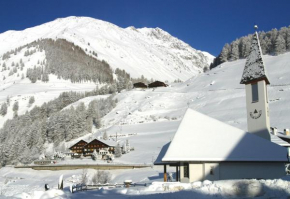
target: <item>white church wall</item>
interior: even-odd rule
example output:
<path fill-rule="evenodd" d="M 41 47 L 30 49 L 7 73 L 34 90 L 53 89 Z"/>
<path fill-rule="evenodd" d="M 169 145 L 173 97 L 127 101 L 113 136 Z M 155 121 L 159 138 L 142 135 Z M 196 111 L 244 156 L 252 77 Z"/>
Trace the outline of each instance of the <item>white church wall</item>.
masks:
<path fill-rule="evenodd" d="M 285 168 L 284 163 L 278 162 L 277 163 L 273 162 L 222 162 L 218 163 L 189 163 L 189 178 L 184 178 L 183 166 L 180 167 L 180 181 L 184 183 L 191 182 L 207 180 L 216 181 L 216 180 L 239 179 L 276 179 L 285 176 Z"/>
<path fill-rule="evenodd" d="M 270 140 L 270 136 L 269 132 L 270 128 L 269 113 L 268 103 L 267 96 L 267 90 L 265 81 L 263 80 L 258 82 L 258 94 L 259 100 L 256 102 L 252 102 L 252 88 L 251 84 L 247 84 L 246 87 L 246 93 L 247 113 L 247 117 L 248 131 L 266 139 Z M 257 113 L 254 113 L 256 109 Z"/>
<path fill-rule="evenodd" d="M 238 163 L 232 162 L 221 162 L 220 165 L 219 170 L 220 180 L 233 179 L 253 179 L 251 178 L 260 179 L 276 179 L 285 176 L 285 168 L 284 163 L 279 162 L 277 163 L 271 163 L 263 162 L 259 163 L 251 162 L 236 162 Z"/>
<path fill-rule="evenodd" d="M 190 163 L 189 166 L 189 182 L 191 182 L 203 180 L 204 176 L 204 165 L 202 164 L 194 163 Z"/>
<path fill-rule="evenodd" d="M 215 180 L 219 180 L 220 176 L 219 178 L 219 163 L 204 163 L 204 178 L 208 180 L 215 181 Z"/>

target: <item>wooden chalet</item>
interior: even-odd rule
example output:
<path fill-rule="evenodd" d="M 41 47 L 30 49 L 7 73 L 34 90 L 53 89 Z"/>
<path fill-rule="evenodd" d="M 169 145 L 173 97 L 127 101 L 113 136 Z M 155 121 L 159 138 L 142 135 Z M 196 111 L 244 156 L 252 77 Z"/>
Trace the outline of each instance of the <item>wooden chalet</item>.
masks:
<path fill-rule="evenodd" d="M 161 87 L 167 87 L 167 84 L 163 83 L 165 82 L 158 81 L 156 81 L 151 83 L 147 86 L 150 88 Z"/>
<path fill-rule="evenodd" d="M 142 82 L 137 82 L 139 83 L 135 83 L 133 84 L 134 88 L 147 88 L 147 85 Z"/>
<path fill-rule="evenodd" d="M 95 140 L 93 140 L 85 145 L 83 148 L 84 154 L 86 156 L 88 156 L 92 154 L 95 149 L 97 151 L 95 152 L 99 152 L 101 149 L 105 149 L 107 148 L 110 153 L 114 154 L 115 150 L 116 143 L 111 141 L 103 140 L 93 139 Z"/>
<path fill-rule="evenodd" d="M 83 154 L 83 150 L 84 146 L 88 143 L 86 141 L 82 140 L 79 141 L 73 145 L 69 148 L 72 153 L 74 153 Z"/>

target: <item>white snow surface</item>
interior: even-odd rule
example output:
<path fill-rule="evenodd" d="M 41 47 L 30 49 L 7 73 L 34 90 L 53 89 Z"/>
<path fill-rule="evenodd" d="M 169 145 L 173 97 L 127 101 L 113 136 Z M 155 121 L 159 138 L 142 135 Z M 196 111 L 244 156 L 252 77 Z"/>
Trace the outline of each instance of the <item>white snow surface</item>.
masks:
<path fill-rule="evenodd" d="M 173 161 L 276 161 L 287 162 L 287 149 L 257 136 L 234 127 L 207 116 L 191 109 L 188 109 L 185 114 L 165 155 L 162 161 L 168 162 Z"/>
<path fill-rule="evenodd" d="M 224 63 L 218 67 L 206 73 L 194 77 L 183 83 L 173 84 L 165 88 L 149 89 L 143 90 L 137 89 L 127 92 L 122 92 L 116 96 L 119 101 L 116 108 L 109 113 L 103 120 L 105 126 L 135 124 L 152 122 L 180 120 L 188 107 L 235 127 L 247 131 L 246 116 L 246 102 L 244 85 L 240 81 L 245 64 L 245 59 L 236 61 Z M 289 127 L 288 115 L 290 111 L 290 80 L 288 77 L 289 71 L 290 53 L 286 53 L 278 56 L 264 56 L 264 61 L 267 66 L 268 76 L 271 83 L 268 87 L 269 106 L 270 116 L 270 123 L 272 127 L 277 127 L 280 131 Z"/>
<path fill-rule="evenodd" d="M 133 27 L 122 28 L 107 22 L 87 17 L 68 17 L 66 18 L 60 18 L 53 21 L 34 27 L 26 29 L 22 31 L 8 31 L 0 34 L 0 56 L 8 51 L 42 38 L 50 38 L 54 39 L 61 38 L 65 39 L 87 50 L 86 52 L 91 55 L 90 51 L 95 51 L 98 55 L 98 59 L 107 61 L 113 69 L 119 68 L 124 69 L 133 77 L 137 78 L 143 76 L 149 79 L 152 78 L 156 80 L 166 81 L 173 81 L 178 79 L 185 81 L 193 75 L 196 75 L 203 71 L 203 68 L 207 66 L 212 62 L 214 57 L 208 53 L 197 50 L 163 30 L 159 28 L 145 28 L 137 29 Z"/>
<path fill-rule="evenodd" d="M 167 182 L 162 182 L 162 172 L 159 167 L 131 170 L 116 170 L 110 171 L 113 177 L 113 183 L 118 183 L 122 184 L 125 180 L 132 180 L 133 183 L 143 184 L 143 186 L 139 186 L 127 188 L 122 187 L 118 188 L 109 188 L 105 187 L 89 191 L 81 191 L 71 194 L 68 187 L 79 182 L 81 176 L 82 170 L 59 171 L 36 171 L 28 169 L 16 169 L 7 167 L 0 170 L 0 198 L 20 198 L 35 199 L 58 198 L 62 199 L 73 198 L 80 198 L 87 199 L 96 197 L 118 199 L 128 198 L 153 199 L 177 198 L 181 199 L 194 198 L 255 198 L 287 198 L 290 193 L 290 185 L 289 178 L 270 180 L 237 180 L 207 181 L 201 182 L 199 181 L 191 183 Z M 64 190 L 57 190 L 58 179 L 62 174 L 64 178 Z M 88 173 L 89 179 L 96 172 L 89 168 Z M 50 191 L 44 191 L 44 184 L 49 184 Z M 90 180 L 87 182 L 91 184 Z M 144 186 L 146 182 L 147 186 Z"/>
<path fill-rule="evenodd" d="M 154 162 L 162 146 L 171 141 L 177 129 L 184 114 L 188 107 L 247 132 L 246 117 L 246 106 L 244 85 L 239 84 L 245 64 L 245 60 L 224 63 L 207 73 L 196 76 L 183 83 L 173 84 L 166 88 L 148 89 L 135 89 L 131 91 L 124 91 L 116 95 L 119 101 L 114 109 L 102 119 L 103 125 L 102 129 L 94 129 L 92 134 L 85 135 L 84 138 L 89 137 L 101 136 L 105 128 L 109 136 L 118 133 L 118 141 L 124 141 L 128 139 L 135 150 L 114 160 L 117 163 L 131 163 L 146 164 Z M 290 52 L 277 56 L 263 56 L 267 68 L 268 76 L 271 83 L 268 88 L 270 119 L 271 126 L 276 127 L 281 131 L 285 128 L 289 128 L 290 97 L 290 84 L 289 75 Z M 68 181 L 72 179 L 72 175 L 80 175 L 81 171 L 35 171 L 28 169 L 17 169 L 6 167 L 0 169 L 0 197 L 21 198 L 23 191 L 29 197 L 34 197 L 34 191 L 41 191 L 36 193 L 38 198 L 43 194 L 50 194 L 43 192 L 46 180 L 51 187 L 55 189 L 60 175 L 64 173 L 65 186 L 68 190 Z M 29 97 L 35 95 L 35 105 L 40 105 L 58 96 L 60 92 L 72 90 L 81 91 L 94 89 L 96 84 L 88 82 L 76 84 L 63 80 L 59 80 L 55 77 L 50 77 L 50 83 L 43 83 L 39 82 L 32 84 L 26 79 L 8 83 L 1 82 L 0 105 L 4 102 L 7 96 L 11 96 L 12 105 L 15 100 L 19 101 L 19 115 L 32 108 L 27 106 Z M 224 187 L 215 188 L 216 182 L 211 185 L 202 185 L 197 190 L 191 190 L 175 193 L 171 191 L 165 192 L 159 188 L 163 185 L 152 187 L 152 192 L 148 191 L 149 195 L 141 195 L 145 198 L 188 198 L 192 195 L 201 198 L 209 198 L 209 195 L 197 195 L 201 193 L 215 193 L 213 189 L 223 194 Z M 120 182 L 131 179 L 135 182 L 140 182 L 162 180 L 162 168 L 157 168 L 158 171 L 149 169 L 135 170 L 110 171 L 114 174 L 113 180 Z M 73 195 L 67 195 L 67 190 L 61 193 L 54 190 L 49 193 L 62 195 L 58 198 L 90 198 L 98 195 L 113 198 L 126 198 L 135 196 L 141 191 L 123 189 L 117 190 L 105 190 L 77 193 Z M 281 198 L 289 196 L 289 185 L 287 181 L 280 180 L 258 181 L 266 186 L 263 196 Z M 7 118 L 12 117 L 12 106 L 10 104 L 8 116 L 0 117 L 0 122 L 3 123 Z M 234 184 L 227 184 L 228 192 L 235 190 L 230 187 Z M 87 103 L 96 98 L 88 98 L 83 101 Z M 94 163 L 89 158 L 86 163 Z M 31 57 L 30 62 L 38 59 Z M 67 142 L 68 146 L 75 141 Z"/>

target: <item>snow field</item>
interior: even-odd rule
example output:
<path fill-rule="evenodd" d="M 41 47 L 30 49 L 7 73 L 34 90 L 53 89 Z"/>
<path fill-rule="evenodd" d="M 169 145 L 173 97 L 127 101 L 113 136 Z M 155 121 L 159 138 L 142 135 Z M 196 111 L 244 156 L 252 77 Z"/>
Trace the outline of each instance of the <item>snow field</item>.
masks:
<path fill-rule="evenodd" d="M 207 181 L 201 182 L 199 181 L 191 183 L 169 182 L 162 182 L 162 169 L 156 167 L 131 170 L 114 170 L 110 171 L 113 177 L 112 183 L 121 183 L 129 179 L 136 183 L 143 184 L 147 183 L 147 186 L 139 186 L 127 188 L 110 188 L 104 187 L 99 190 L 95 190 L 82 192 L 78 192 L 71 194 L 69 190 L 69 186 L 78 182 L 83 171 L 82 170 L 68 171 L 36 171 L 29 169 L 2 168 L 0 171 L 0 185 L 2 196 L 16 198 L 81 198 L 104 197 L 117 199 L 128 198 L 177 198 L 226 198 L 287 198 L 290 193 L 290 185 L 289 178 L 272 180 L 257 180 L 253 179 L 247 180 L 237 180 Z M 58 179 L 60 175 L 64 175 L 64 191 L 57 190 Z M 89 169 L 88 172 L 89 179 L 97 171 Z M 48 191 L 44 191 L 44 184 L 47 183 L 51 189 Z M 6 186 L 3 187 L 4 182 Z M 89 181 L 88 184 L 92 183 Z"/>
<path fill-rule="evenodd" d="M 135 89 L 128 92 L 123 92 L 116 96 L 119 101 L 116 108 L 110 113 L 104 117 L 103 122 L 105 126 L 121 124 L 122 125 L 164 121 L 180 120 L 188 107 L 203 113 L 209 116 L 241 129 L 247 131 L 246 116 L 246 106 L 244 85 L 240 84 L 241 77 L 245 62 L 245 60 L 240 60 L 233 62 L 227 62 L 216 68 L 206 73 L 194 77 L 183 83 L 173 84 L 169 87 L 163 88 L 141 90 Z M 289 128 L 288 114 L 290 113 L 290 81 L 288 76 L 290 57 L 290 53 L 286 53 L 278 56 L 264 56 L 264 60 L 271 85 L 268 86 L 268 92 L 270 115 L 270 120 L 271 126 L 276 127 L 281 131 L 285 128 Z"/>

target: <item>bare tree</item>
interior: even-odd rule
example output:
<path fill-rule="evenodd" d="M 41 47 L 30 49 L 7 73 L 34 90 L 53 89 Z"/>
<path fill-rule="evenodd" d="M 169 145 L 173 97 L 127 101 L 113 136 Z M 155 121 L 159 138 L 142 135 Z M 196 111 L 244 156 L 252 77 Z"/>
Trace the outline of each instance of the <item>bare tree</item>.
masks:
<path fill-rule="evenodd" d="M 101 171 L 97 170 L 97 173 L 96 171 L 92 178 L 92 182 L 95 184 L 99 184 L 97 183 L 104 184 L 109 183 L 111 180 L 111 175 L 110 173 L 105 171 Z"/>
<path fill-rule="evenodd" d="M 80 182 L 82 184 L 87 184 L 88 180 L 88 174 L 87 169 L 83 169 L 82 172 Z"/>

